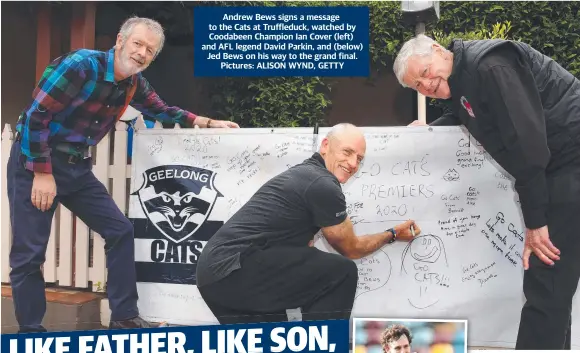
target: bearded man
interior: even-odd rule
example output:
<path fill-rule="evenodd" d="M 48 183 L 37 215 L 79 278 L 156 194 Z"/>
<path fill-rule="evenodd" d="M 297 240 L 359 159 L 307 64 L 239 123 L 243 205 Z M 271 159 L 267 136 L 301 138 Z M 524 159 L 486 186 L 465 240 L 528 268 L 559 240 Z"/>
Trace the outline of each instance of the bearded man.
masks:
<path fill-rule="evenodd" d="M 133 226 L 112 199 L 104 185 L 93 174 L 89 148 L 97 144 L 110 131 L 129 104 L 145 114 L 163 123 L 178 123 L 183 127 L 219 128 L 240 127 L 232 122 L 209 119 L 166 104 L 141 74 L 160 53 L 165 39 L 162 27 L 152 19 L 133 17 L 124 22 L 117 37 L 116 46 L 107 52 L 85 49 L 80 49 L 59 57 L 49 64 L 33 93 L 31 103 L 24 109 L 17 122 L 15 139 L 7 167 L 7 179 L 13 241 L 10 254 L 11 282 L 16 318 L 19 324 L 19 332 L 43 332 L 47 330 L 41 324 L 46 310 L 45 285 L 41 267 L 44 262 L 54 212 L 59 202 L 105 239 L 108 272 L 107 289 L 111 312 L 110 328 L 145 328 L 153 325 L 140 318 L 137 306 L 136 274 L 134 260 Z"/>

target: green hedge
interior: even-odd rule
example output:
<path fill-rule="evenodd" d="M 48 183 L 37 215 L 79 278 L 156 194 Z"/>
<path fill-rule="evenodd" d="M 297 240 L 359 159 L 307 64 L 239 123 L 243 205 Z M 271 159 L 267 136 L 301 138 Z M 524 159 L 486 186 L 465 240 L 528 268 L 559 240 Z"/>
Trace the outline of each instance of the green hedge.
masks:
<path fill-rule="evenodd" d="M 551 57 L 577 77 L 580 78 L 580 2 L 556 1 L 544 2 L 515 2 L 441 2 L 441 18 L 436 28 L 445 32 L 462 30 L 467 31 L 475 29 L 481 25 L 488 26 L 500 22 L 511 22 L 513 28 L 510 35 L 513 39 L 528 43 L 541 52 Z"/>
<path fill-rule="evenodd" d="M 313 126 L 317 124 L 325 125 L 323 121 L 331 105 L 329 97 L 333 81 L 317 77 L 267 77 L 247 78 L 225 77 L 216 79 L 211 84 L 212 107 L 217 117 L 238 122 L 243 127 L 290 127 Z M 252 1 L 236 2 L 222 1 L 218 2 L 205 3 L 201 6 L 209 5 L 214 6 L 305 6 L 309 5 L 320 6 L 321 2 L 308 3 L 261 1 Z"/>
<path fill-rule="evenodd" d="M 426 34 L 448 40 L 455 36 L 471 38 L 488 37 L 504 37 L 525 42 L 554 59 L 580 79 L 580 2 L 440 2 L 441 18 L 437 23 L 427 26 Z M 246 126 L 312 126 L 317 123 L 324 126 L 327 113 L 332 104 L 330 97 L 333 81 L 325 78 L 312 77 L 294 78 L 225 78 L 216 80 L 212 88 L 212 101 L 214 109 L 221 118 L 234 120 Z M 403 25 L 401 19 L 400 2 L 335 1 L 331 2 L 269 2 L 250 1 L 246 2 L 214 2 L 201 5 L 246 6 L 368 6 L 370 10 L 370 55 L 374 68 L 378 70 L 393 70 L 388 66 L 405 40 L 413 37 L 414 29 Z M 498 25 L 507 26 L 502 33 L 496 33 Z"/>

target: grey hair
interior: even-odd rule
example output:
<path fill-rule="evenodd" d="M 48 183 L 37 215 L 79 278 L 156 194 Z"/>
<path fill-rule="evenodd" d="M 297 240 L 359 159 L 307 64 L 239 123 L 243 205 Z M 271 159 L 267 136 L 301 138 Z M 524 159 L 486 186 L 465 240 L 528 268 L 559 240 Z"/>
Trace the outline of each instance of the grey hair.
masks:
<path fill-rule="evenodd" d="M 341 133 L 346 131 L 349 130 L 360 130 L 354 124 L 348 123 L 340 123 L 335 125 L 334 125 L 329 132 L 326 137 L 330 140 L 330 139 L 334 138 Z"/>
<path fill-rule="evenodd" d="M 409 87 L 403 82 L 403 78 L 406 72 L 409 59 L 413 56 L 430 56 L 433 52 L 433 44 L 439 44 L 434 40 L 426 35 L 421 34 L 409 40 L 403 45 L 396 58 L 393 65 L 393 70 L 400 84 L 404 87 Z"/>
<path fill-rule="evenodd" d="M 149 29 L 158 34 L 160 38 L 160 45 L 157 51 L 154 56 L 155 58 L 160 53 L 164 45 L 165 37 L 163 28 L 160 23 L 152 19 L 133 16 L 126 20 L 122 25 L 119 31 L 124 41 L 127 39 L 132 32 L 134 27 L 139 24 L 144 24 Z"/>
<path fill-rule="evenodd" d="M 355 132 L 355 131 L 360 134 L 364 137 L 364 135 L 360 129 L 356 126 L 350 123 L 341 123 L 334 125 L 325 137 L 329 142 L 332 141 L 336 141 L 336 140 L 340 135 L 341 134 L 350 131 Z M 322 146 L 321 144 L 319 147 L 319 153 Z"/>

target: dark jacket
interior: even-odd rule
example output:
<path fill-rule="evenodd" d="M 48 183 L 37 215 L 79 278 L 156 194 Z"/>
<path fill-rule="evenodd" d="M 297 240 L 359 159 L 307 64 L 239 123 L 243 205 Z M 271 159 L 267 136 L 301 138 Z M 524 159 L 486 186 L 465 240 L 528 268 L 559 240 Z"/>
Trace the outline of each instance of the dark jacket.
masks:
<path fill-rule="evenodd" d="M 523 43 L 501 40 L 484 40 L 470 41 L 454 40 L 449 48 L 454 54 L 453 69 L 449 81 L 452 98 L 446 101 L 450 110 L 430 125 L 454 125 L 463 124 L 500 166 L 514 177 L 526 227 L 532 229 L 547 225 L 547 208 L 554 196 L 549 193 L 548 179 L 575 166 L 580 169 L 580 81 L 550 58 Z"/>

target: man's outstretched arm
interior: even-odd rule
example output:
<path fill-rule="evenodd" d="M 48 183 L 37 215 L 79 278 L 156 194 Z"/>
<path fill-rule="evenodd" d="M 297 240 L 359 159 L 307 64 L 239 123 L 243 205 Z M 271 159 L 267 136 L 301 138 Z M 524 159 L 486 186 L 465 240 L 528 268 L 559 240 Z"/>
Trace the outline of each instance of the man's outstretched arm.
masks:
<path fill-rule="evenodd" d="M 163 100 L 159 96 L 147 80 L 139 74 L 137 82 L 137 90 L 131 104 L 134 108 L 149 116 L 163 123 L 176 123 L 184 127 L 192 127 L 197 126 L 201 128 L 239 128 L 238 124 L 230 121 L 218 120 L 212 119 L 194 114 L 188 111 L 175 106 L 170 106 Z"/>
<path fill-rule="evenodd" d="M 343 222 L 338 225 L 322 228 L 322 233 L 332 247 L 342 255 L 351 259 L 358 259 L 369 255 L 375 252 L 388 243 L 393 238 L 393 234 L 389 231 L 385 231 L 378 233 L 359 236 L 355 235 L 353 224 L 348 216 Z M 396 240 L 407 241 L 413 240 L 414 235 L 420 234 L 420 229 L 412 219 L 393 227 L 396 234 Z M 413 232 L 411 229 L 413 226 Z"/>

